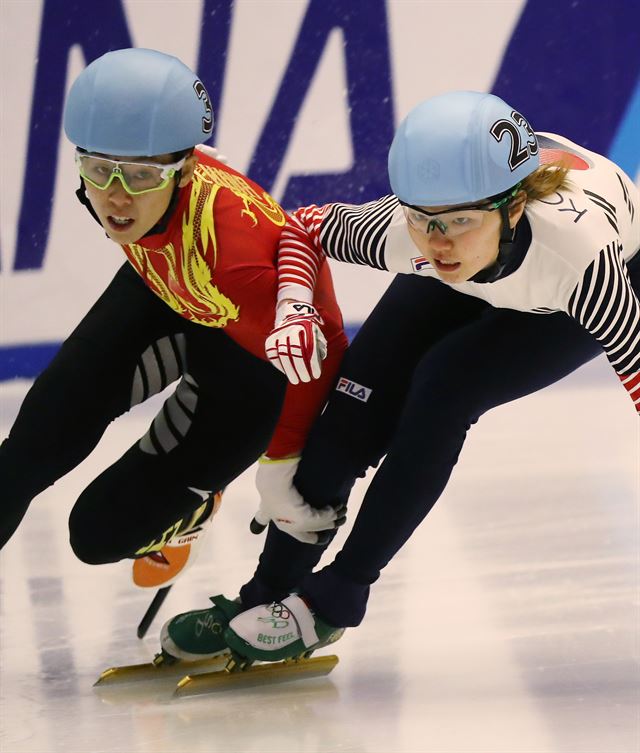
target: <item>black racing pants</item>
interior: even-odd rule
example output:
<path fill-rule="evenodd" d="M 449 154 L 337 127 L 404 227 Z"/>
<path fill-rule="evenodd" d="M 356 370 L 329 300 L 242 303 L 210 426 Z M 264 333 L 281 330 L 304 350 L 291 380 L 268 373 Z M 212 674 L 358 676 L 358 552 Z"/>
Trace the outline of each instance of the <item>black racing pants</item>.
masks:
<path fill-rule="evenodd" d="M 434 279 L 397 275 L 347 351 L 340 375 L 372 391 L 366 402 L 342 392 L 333 392 L 328 405 L 311 432 L 294 483 L 306 500 L 317 507 L 346 500 L 356 479 L 384 459 L 371 481 L 349 537 L 331 565 L 316 573 L 308 575 L 321 558 L 322 548 L 301 544 L 272 526 L 254 579 L 244 586 L 241 598 L 251 605 L 258 597 L 299 586 L 319 614 L 336 627 L 358 625 L 364 616 L 369 587 L 433 507 L 447 483 L 471 425 L 485 412 L 552 384 L 602 352 L 596 340 L 565 314 L 538 315 L 494 308 L 481 300 L 459 293 Z M 640 291 L 640 263 L 630 273 L 635 289 Z M 496 473 L 501 472 L 496 458 Z"/>
<path fill-rule="evenodd" d="M 287 380 L 268 363 L 243 350 L 222 331 L 193 323 L 178 315 L 148 289 L 127 262 L 118 272 L 109 286 L 61 348 L 54 360 L 32 385 L 7 439 L 0 445 L 0 547 L 13 535 L 33 498 L 79 464 L 96 445 L 111 421 L 176 380 L 180 380 L 145 435 L 88 486 L 74 505 L 69 519 L 71 544 L 78 557 L 89 564 L 112 562 L 130 556 L 201 506 L 203 497 L 188 487 L 210 493 L 221 489 L 248 467 L 265 451 L 279 417 Z"/>

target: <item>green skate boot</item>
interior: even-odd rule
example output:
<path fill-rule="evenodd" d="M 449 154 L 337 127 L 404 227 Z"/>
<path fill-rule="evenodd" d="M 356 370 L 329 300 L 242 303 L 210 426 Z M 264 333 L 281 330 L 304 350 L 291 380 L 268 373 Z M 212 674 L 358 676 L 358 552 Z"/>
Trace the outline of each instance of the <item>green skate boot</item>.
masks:
<path fill-rule="evenodd" d="M 300 596 L 292 594 L 280 602 L 275 602 L 244 611 L 232 619 L 224 632 L 224 642 L 239 658 L 248 660 L 249 663 L 256 661 L 271 662 L 289 659 L 307 658 L 317 649 L 335 642 L 343 635 L 345 629 L 332 627 L 314 614 Z"/>
<path fill-rule="evenodd" d="M 207 609 L 191 611 L 177 615 L 163 625 L 160 636 L 163 660 L 170 663 L 176 660 L 192 662 L 211 658 L 229 652 L 223 634 L 231 619 L 242 611 L 242 606 L 239 600 L 232 601 L 221 595 L 209 597 L 214 606 Z"/>

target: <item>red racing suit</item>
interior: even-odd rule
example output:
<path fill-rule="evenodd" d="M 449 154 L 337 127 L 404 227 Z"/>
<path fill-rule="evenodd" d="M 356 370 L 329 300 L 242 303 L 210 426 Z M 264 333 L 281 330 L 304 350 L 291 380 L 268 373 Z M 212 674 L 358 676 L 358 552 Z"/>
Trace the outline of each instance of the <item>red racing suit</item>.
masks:
<path fill-rule="evenodd" d="M 175 208 L 164 231 L 123 247 L 129 261 L 151 290 L 178 314 L 203 326 L 220 328 L 239 345 L 257 357 L 266 360 L 264 342 L 274 325 L 279 279 L 277 265 L 278 241 L 290 219 L 272 197 L 247 177 L 197 149 L 198 162 L 192 181 L 180 190 Z M 321 410 L 334 380 L 347 343 L 328 265 L 321 263 L 313 300 L 323 320 L 322 328 L 328 344 L 328 352 L 320 378 L 311 382 L 288 386 L 280 418 L 267 450 L 269 457 L 281 457 L 298 453 L 314 420 Z M 280 297 L 286 297 L 286 287 L 280 284 Z"/>

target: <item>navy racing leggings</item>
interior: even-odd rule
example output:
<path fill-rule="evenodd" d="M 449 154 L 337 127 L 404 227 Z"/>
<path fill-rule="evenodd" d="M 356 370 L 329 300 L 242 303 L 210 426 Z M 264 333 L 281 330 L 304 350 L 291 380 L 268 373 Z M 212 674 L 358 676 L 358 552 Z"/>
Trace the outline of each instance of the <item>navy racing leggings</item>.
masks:
<path fill-rule="evenodd" d="M 240 591 L 247 606 L 298 586 L 313 608 L 331 625 L 357 626 L 364 617 L 369 587 L 433 507 L 448 482 L 470 427 L 487 411 L 553 384 L 602 352 L 596 340 L 565 313 L 542 315 L 495 308 L 483 301 L 457 292 L 435 279 L 398 274 L 362 327 L 345 355 L 336 391 L 312 430 L 293 483 L 311 505 L 320 506 L 346 501 L 356 479 L 379 464 L 349 535 L 334 561 L 319 572 L 311 573 L 323 553 L 323 547 L 302 544 L 271 526 L 256 574 Z M 640 264 L 631 275 L 635 289 L 640 288 Z"/>

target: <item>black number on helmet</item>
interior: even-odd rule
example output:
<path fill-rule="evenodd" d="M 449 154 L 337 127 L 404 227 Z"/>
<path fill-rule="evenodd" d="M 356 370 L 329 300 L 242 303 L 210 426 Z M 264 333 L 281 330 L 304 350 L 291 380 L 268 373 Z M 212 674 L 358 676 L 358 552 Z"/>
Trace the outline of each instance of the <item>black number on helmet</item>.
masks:
<path fill-rule="evenodd" d="M 202 119 L 202 129 L 204 133 L 209 134 L 212 132 L 213 122 L 211 101 L 205 87 L 201 81 L 196 79 L 194 82 L 193 87 L 199 99 L 203 100 L 206 114 Z"/>
<path fill-rule="evenodd" d="M 511 171 L 513 171 L 527 160 L 538 152 L 538 146 L 537 139 L 527 120 L 517 111 L 511 112 L 511 120 L 503 119 L 495 122 L 490 130 L 491 134 L 499 143 L 507 133 L 511 140 L 511 147 L 508 162 Z M 524 128 L 527 134 L 527 139 L 524 145 L 521 133 L 520 128 Z"/>

